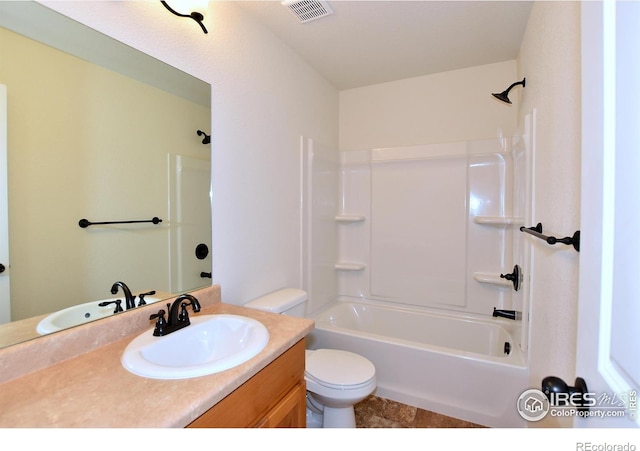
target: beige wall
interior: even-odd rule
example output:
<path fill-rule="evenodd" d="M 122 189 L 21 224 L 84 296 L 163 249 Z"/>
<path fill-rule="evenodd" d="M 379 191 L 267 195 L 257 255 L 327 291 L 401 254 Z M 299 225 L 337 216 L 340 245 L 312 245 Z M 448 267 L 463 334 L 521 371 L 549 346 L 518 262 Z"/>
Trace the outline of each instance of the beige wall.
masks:
<path fill-rule="evenodd" d="M 12 320 L 23 319 L 91 300 L 109 298 L 111 284 L 118 280 L 124 281 L 135 291 L 152 289 L 169 291 L 168 202 L 168 175 L 167 156 L 170 152 L 210 160 L 210 149 L 201 143 L 195 132 L 199 128 L 209 129 L 210 117 L 209 109 L 66 54 L 6 30 L 0 29 L 3 63 L 0 67 L 0 82 L 8 87 L 9 208 L 10 232 Z M 116 230 L 81 229 L 77 223 L 82 217 L 94 221 L 149 219 L 155 216 L 165 221 L 159 226 L 131 226 Z"/>
<path fill-rule="evenodd" d="M 572 236 L 580 227 L 581 104 L 580 99 L 580 2 L 536 2 L 533 7 L 518 59 L 520 76 L 526 76 L 527 84 L 522 93 L 522 103 L 520 109 L 520 123 L 531 110 L 536 109 L 536 149 L 534 203 L 534 222 L 541 222 L 548 233 L 559 237 Z M 530 359 L 531 365 L 530 379 L 531 387 L 539 388 L 544 376 L 555 375 L 570 383 L 575 380 L 576 326 L 578 294 L 579 254 L 572 247 L 563 245 L 549 246 L 539 240 L 532 240 L 533 266 L 532 270 Z M 571 421 L 549 417 L 535 426 L 570 425 Z"/>
<path fill-rule="evenodd" d="M 496 100 L 489 94 L 506 89 L 516 78 L 516 62 L 514 60 L 440 73 L 347 90 L 340 92 L 340 150 L 344 151 L 383 147 L 415 145 L 493 138 L 513 135 L 516 129 L 517 96 L 512 96 L 513 105 L 507 105 Z"/>

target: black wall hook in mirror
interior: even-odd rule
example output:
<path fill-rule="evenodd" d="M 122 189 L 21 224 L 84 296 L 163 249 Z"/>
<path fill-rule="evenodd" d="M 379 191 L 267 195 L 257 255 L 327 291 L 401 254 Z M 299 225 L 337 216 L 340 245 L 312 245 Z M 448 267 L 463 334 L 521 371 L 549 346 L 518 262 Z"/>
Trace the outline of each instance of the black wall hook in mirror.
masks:
<path fill-rule="evenodd" d="M 202 139 L 202 144 L 209 144 L 210 142 L 210 135 L 208 135 L 204 132 L 200 130 L 197 130 L 197 135 L 200 136 L 204 136 L 203 141 Z"/>

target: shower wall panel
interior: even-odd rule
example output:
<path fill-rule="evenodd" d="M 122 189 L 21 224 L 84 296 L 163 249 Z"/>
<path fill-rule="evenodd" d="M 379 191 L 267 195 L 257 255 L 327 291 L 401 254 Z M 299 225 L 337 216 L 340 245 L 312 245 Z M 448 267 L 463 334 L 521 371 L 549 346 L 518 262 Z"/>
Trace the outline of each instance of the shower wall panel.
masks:
<path fill-rule="evenodd" d="M 308 302 L 307 306 L 309 314 L 321 309 L 337 296 L 337 280 L 334 266 L 338 256 L 338 230 L 335 219 L 339 198 L 339 155 L 337 151 L 314 140 L 302 137 L 301 142 L 301 191 L 302 195 L 301 238 L 301 286 L 308 294 Z"/>
<path fill-rule="evenodd" d="M 339 222 L 339 262 L 351 263 L 361 269 L 349 271 L 337 270 L 339 295 L 348 293 L 352 296 L 363 298 L 369 296 L 370 226 L 370 210 L 371 196 L 370 192 L 371 174 L 371 150 L 342 152 L 340 156 L 340 180 L 341 206 L 338 216 L 351 217 L 359 220 Z"/>
<path fill-rule="evenodd" d="M 359 264 L 338 271 L 339 295 L 393 302 L 414 306 L 490 315 L 494 308 L 513 308 L 512 284 L 499 276 L 511 272 L 514 264 L 513 158 L 508 140 L 492 140 L 380 149 L 343 153 L 341 171 L 342 214 L 363 215 L 363 221 L 339 225 L 340 259 Z"/>
<path fill-rule="evenodd" d="M 466 157 L 416 160 L 372 162 L 371 269 L 371 292 L 374 297 L 396 300 L 411 304 L 428 304 L 465 306 L 465 284 L 460 282 L 466 268 L 466 178 L 467 166 Z"/>

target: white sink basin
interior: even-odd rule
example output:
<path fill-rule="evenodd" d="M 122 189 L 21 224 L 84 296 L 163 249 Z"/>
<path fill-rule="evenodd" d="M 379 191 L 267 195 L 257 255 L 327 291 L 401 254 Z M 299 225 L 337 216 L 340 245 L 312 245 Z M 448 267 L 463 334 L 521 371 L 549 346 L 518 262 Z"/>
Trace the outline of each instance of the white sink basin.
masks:
<path fill-rule="evenodd" d="M 264 349 L 269 339 L 269 332 L 263 324 L 249 317 L 226 314 L 190 316 L 191 325 L 162 337 L 153 336 L 153 330 L 148 330 L 131 341 L 122 355 L 121 362 L 125 369 L 139 376 L 157 379 L 183 379 L 209 375 L 229 369 L 247 361 Z"/>
<path fill-rule="evenodd" d="M 46 334 L 59 331 L 68 328 L 113 315 L 115 308 L 115 304 L 111 304 L 105 307 L 100 307 L 98 304 L 102 302 L 113 301 L 117 299 L 122 299 L 122 308 L 126 310 L 125 301 L 121 298 L 114 298 L 110 299 L 98 300 L 77 305 L 52 313 L 41 320 L 36 327 L 38 334 Z M 149 304 L 156 302 L 163 298 L 147 296 L 143 299 Z"/>

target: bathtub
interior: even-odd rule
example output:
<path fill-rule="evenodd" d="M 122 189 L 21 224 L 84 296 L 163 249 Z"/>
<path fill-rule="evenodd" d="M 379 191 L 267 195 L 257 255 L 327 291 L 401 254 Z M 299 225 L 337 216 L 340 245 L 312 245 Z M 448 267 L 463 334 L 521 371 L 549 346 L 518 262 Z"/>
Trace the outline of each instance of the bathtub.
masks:
<path fill-rule="evenodd" d="M 308 338 L 309 349 L 330 348 L 347 350 L 360 354 L 373 362 L 376 368 L 377 386 L 375 394 L 381 397 L 491 427 L 525 427 L 526 423 L 517 412 L 517 400 L 521 393 L 528 389 L 528 374 L 525 357 L 518 344 L 516 322 L 500 319 L 463 317 L 451 314 L 405 308 L 394 304 L 372 301 L 358 301 L 339 299 L 314 316 L 315 328 Z"/>

